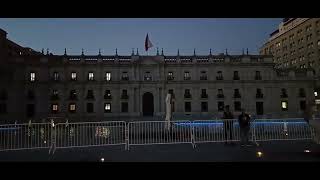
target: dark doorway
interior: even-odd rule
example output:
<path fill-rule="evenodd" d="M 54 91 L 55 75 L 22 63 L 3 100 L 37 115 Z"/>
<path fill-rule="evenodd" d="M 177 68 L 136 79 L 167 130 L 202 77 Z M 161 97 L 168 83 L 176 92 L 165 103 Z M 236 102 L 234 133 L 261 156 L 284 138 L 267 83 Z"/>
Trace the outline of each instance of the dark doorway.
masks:
<path fill-rule="evenodd" d="M 34 117 L 35 112 L 35 108 L 34 104 L 27 104 L 27 118 Z"/>
<path fill-rule="evenodd" d="M 143 116 L 153 116 L 154 109 L 154 105 L 153 94 L 149 92 L 145 92 L 147 93 L 144 93 L 143 98 Z"/>
<path fill-rule="evenodd" d="M 256 111 L 257 115 L 263 115 L 264 113 L 263 102 L 256 102 Z"/>

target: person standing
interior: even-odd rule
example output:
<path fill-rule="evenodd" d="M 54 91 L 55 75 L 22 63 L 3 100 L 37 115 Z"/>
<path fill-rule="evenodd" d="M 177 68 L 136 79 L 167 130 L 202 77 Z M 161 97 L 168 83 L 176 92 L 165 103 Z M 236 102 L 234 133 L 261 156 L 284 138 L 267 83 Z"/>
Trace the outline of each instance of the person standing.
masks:
<path fill-rule="evenodd" d="M 245 112 L 245 109 L 242 109 L 242 113 L 239 115 L 238 120 L 240 128 L 240 134 L 241 138 L 240 140 L 241 146 L 250 146 L 249 141 L 250 124 L 251 119 L 249 115 Z"/>
<path fill-rule="evenodd" d="M 225 144 L 228 144 L 230 141 L 230 144 L 232 144 L 233 136 L 233 119 L 234 117 L 232 113 L 230 112 L 229 105 L 227 105 L 226 107 L 225 105 L 225 110 L 223 114 L 223 116 L 224 122 L 223 120 L 224 130 Z"/>

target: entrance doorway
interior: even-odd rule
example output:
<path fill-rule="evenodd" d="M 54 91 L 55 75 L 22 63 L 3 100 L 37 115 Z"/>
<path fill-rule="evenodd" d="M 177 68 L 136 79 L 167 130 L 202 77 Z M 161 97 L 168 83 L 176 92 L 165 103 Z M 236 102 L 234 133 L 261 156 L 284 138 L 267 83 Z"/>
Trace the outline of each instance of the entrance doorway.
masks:
<path fill-rule="evenodd" d="M 143 116 L 153 116 L 154 110 L 154 105 L 153 94 L 149 92 L 145 92 L 147 93 L 144 93 L 143 98 Z"/>

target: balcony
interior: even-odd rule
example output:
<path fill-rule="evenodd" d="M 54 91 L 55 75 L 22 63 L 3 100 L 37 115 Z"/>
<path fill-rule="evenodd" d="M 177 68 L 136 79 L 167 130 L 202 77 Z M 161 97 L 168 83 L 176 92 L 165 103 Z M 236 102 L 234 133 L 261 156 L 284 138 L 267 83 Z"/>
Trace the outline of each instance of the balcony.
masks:
<path fill-rule="evenodd" d="M 184 98 L 189 98 L 190 99 L 192 97 L 191 94 L 186 94 L 185 93 Z"/>
<path fill-rule="evenodd" d="M 207 76 L 200 76 L 200 80 L 207 80 Z"/>
<path fill-rule="evenodd" d="M 71 95 L 70 97 L 69 95 L 69 100 L 78 100 L 78 97 L 75 95 Z"/>
<path fill-rule="evenodd" d="M 112 99 L 111 95 L 109 95 L 105 94 L 104 97 L 104 99 Z"/>
<path fill-rule="evenodd" d="M 256 94 L 256 98 L 260 99 L 263 98 L 263 94 Z"/>
<path fill-rule="evenodd" d="M 209 97 L 208 96 L 207 94 L 201 94 L 201 98 L 205 99 Z"/>
<path fill-rule="evenodd" d="M 191 77 L 184 77 L 184 80 L 191 80 Z"/>
<path fill-rule="evenodd" d="M 239 94 L 234 94 L 234 96 L 232 97 L 237 98 L 241 98 L 241 95 Z"/>
<path fill-rule="evenodd" d="M 126 81 L 130 80 L 129 79 L 129 77 L 121 77 L 121 80 Z"/>
<path fill-rule="evenodd" d="M 224 98 L 224 95 L 223 94 L 219 94 L 218 93 L 217 98 Z"/>
<path fill-rule="evenodd" d="M 167 80 L 174 80 L 174 77 L 173 76 L 169 76 L 168 75 Z"/>
<path fill-rule="evenodd" d="M 152 78 L 150 77 L 144 77 L 144 81 L 152 81 Z"/>
<path fill-rule="evenodd" d="M 255 76 L 255 80 L 262 80 L 262 77 L 260 76 Z"/>
<path fill-rule="evenodd" d="M 240 80 L 240 77 L 239 76 L 235 76 L 234 75 L 233 80 Z"/>
<path fill-rule="evenodd" d="M 124 94 L 122 96 L 121 94 L 121 99 L 128 99 L 129 98 L 128 95 Z"/>
<path fill-rule="evenodd" d="M 219 76 L 215 78 L 217 79 L 215 80 L 223 80 L 223 77 Z"/>

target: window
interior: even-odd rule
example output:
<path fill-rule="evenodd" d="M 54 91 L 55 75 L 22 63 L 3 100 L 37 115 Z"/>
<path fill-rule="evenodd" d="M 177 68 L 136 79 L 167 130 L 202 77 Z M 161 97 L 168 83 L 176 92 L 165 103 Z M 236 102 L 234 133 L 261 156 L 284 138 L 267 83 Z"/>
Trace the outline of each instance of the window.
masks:
<path fill-rule="evenodd" d="M 77 95 L 76 90 L 71 90 L 70 93 L 69 99 L 74 100 L 76 100 L 77 99 Z"/>
<path fill-rule="evenodd" d="M 299 97 L 303 98 L 306 97 L 305 89 L 304 88 L 300 88 L 299 91 Z"/>
<path fill-rule="evenodd" d="M 201 71 L 200 80 L 207 80 L 207 75 L 206 71 Z"/>
<path fill-rule="evenodd" d="M 223 101 L 219 101 L 218 104 L 218 111 L 224 111 L 224 102 Z"/>
<path fill-rule="evenodd" d="M 27 104 L 27 113 L 26 111 L 27 115 L 28 119 L 29 118 L 34 116 L 35 112 L 35 105 L 33 104 Z"/>
<path fill-rule="evenodd" d="M 300 101 L 300 110 L 304 111 L 305 109 L 306 111 L 306 101 Z"/>
<path fill-rule="evenodd" d="M 33 90 L 28 90 L 27 94 L 27 98 L 30 100 L 34 100 L 35 99 L 35 95 Z"/>
<path fill-rule="evenodd" d="M 7 112 L 7 107 L 5 103 L 0 103 L 0 114 L 6 114 Z"/>
<path fill-rule="evenodd" d="M 239 101 L 235 101 L 234 104 L 234 110 L 237 111 L 241 111 L 241 102 Z"/>
<path fill-rule="evenodd" d="M 111 91 L 110 90 L 106 90 L 104 95 L 104 99 L 112 99 L 111 95 Z"/>
<path fill-rule="evenodd" d="M 111 103 L 105 103 L 104 106 L 104 112 L 107 113 L 111 113 Z"/>
<path fill-rule="evenodd" d="M 217 97 L 220 98 L 224 98 L 223 91 L 222 89 L 218 89 L 218 93 Z"/>
<path fill-rule="evenodd" d="M 55 81 L 59 81 L 59 73 L 58 72 L 54 72 L 53 76 L 54 80 Z"/>
<path fill-rule="evenodd" d="M 122 102 L 121 105 L 121 112 L 128 112 L 128 102 Z"/>
<path fill-rule="evenodd" d="M 263 98 L 263 95 L 261 89 L 258 88 L 256 92 L 256 98 Z"/>
<path fill-rule="evenodd" d="M 71 75 L 71 79 L 72 81 L 76 81 L 77 80 L 77 76 L 76 72 L 72 72 Z"/>
<path fill-rule="evenodd" d="M 241 96 L 239 90 L 240 89 L 234 89 L 234 98 L 241 98 Z"/>
<path fill-rule="evenodd" d="M 168 72 L 167 80 L 174 80 L 173 73 L 174 72 Z"/>
<path fill-rule="evenodd" d="M 256 102 L 256 114 L 259 115 L 263 115 L 264 113 L 263 102 Z"/>
<path fill-rule="evenodd" d="M 256 71 L 255 76 L 255 80 L 262 80 L 261 74 L 260 71 Z"/>
<path fill-rule="evenodd" d="M 239 73 L 238 75 L 238 71 L 234 71 L 233 81 L 234 80 L 240 80 Z"/>
<path fill-rule="evenodd" d="M 191 96 L 190 89 L 185 89 L 184 98 L 191 98 Z"/>
<path fill-rule="evenodd" d="M 122 99 L 128 99 L 128 97 L 127 90 L 122 90 L 121 100 Z"/>
<path fill-rule="evenodd" d="M 191 80 L 191 77 L 189 72 L 187 71 L 185 71 L 184 74 L 184 80 Z"/>
<path fill-rule="evenodd" d="M 94 73 L 93 72 L 89 72 L 88 75 L 88 79 L 89 81 L 93 81 L 94 79 Z"/>
<path fill-rule="evenodd" d="M 152 81 L 152 77 L 150 72 L 146 72 L 144 78 L 145 81 Z"/>
<path fill-rule="evenodd" d="M 191 102 L 185 102 L 185 112 L 191 112 Z"/>
<path fill-rule="evenodd" d="M 122 72 L 122 75 L 121 80 L 127 80 L 125 81 L 129 80 L 128 73 L 126 72 Z"/>
<path fill-rule="evenodd" d="M 54 90 L 52 91 L 51 100 L 58 100 L 59 99 L 58 90 Z"/>
<path fill-rule="evenodd" d="M 36 76 L 35 72 L 31 72 L 30 75 L 30 82 L 34 82 L 36 80 Z"/>
<path fill-rule="evenodd" d="M 201 112 L 208 112 L 208 102 L 201 102 Z"/>
<path fill-rule="evenodd" d="M 314 96 L 317 97 L 318 95 L 318 94 L 315 90 L 314 92 Z"/>
<path fill-rule="evenodd" d="M 216 80 L 223 80 L 223 78 L 222 71 L 218 71 L 217 74 Z"/>
<path fill-rule="evenodd" d="M 87 103 L 87 107 L 86 105 L 87 109 L 87 113 L 93 113 L 94 111 L 94 104 L 92 103 Z"/>
<path fill-rule="evenodd" d="M 206 92 L 206 89 L 201 89 L 201 98 L 208 98 L 208 96 Z"/>
<path fill-rule="evenodd" d="M 8 99 L 8 95 L 6 90 L 2 90 L 0 94 L 0 100 L 7 100 Z"/>
<path fill-rule="evenodd" d="M 75 113 L 76 111 L 76 104 L 72 103 L 70 103 L 69 106 L 69 112 L 71 113 Z"/>
<path fill-rule="evenodd" d="M 106 82 L 107 81 L 111 81 L 111 73 L 110 72 L 106 72 L 105 77 Z"/>
<path fill-rule="evenodd" d="M 87 93 L 86 99 L 94 99 L 94 94 L 93 90 L 88 90 Z"/>
<path fill-rule="evenodd" d="M 52 113 L 58 113 L 58 104 L 53 104 L 52 103 L 51 108 Z"/>
<path fill-rule="evenodd" d="M 287 111 L 288 109 L 288 102 L 286 101 L 281 101 L 281 105 L 282 111 Z"/>
<path fill-rule="evenodd" d="M 281 98 L 287 98 L 288 97 L 286 89 L 282 88 L 281 91 Z"/>

